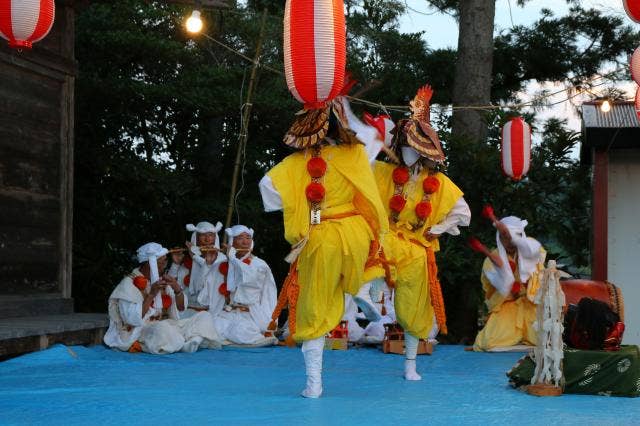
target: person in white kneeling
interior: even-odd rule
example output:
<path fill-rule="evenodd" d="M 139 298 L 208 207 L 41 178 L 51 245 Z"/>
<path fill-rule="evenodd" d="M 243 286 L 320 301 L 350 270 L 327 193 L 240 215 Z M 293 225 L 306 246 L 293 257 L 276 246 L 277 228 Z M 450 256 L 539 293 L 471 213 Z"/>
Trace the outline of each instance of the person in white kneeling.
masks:
<path fill-rule="evenodd" d="M 202 312 L 188 319 L 180 319 L 180 313 L 186 309 L 187 300 L 175 278 L 168 275 L 160 276 L 160 272 L 165 270 L 167 262 L 167 249 L 156 243 L 147 243 L 138 249 L 137 258 L 140 265 L 120 281 L 109 298 L 109 309 L 110 325 L 104 337 L 104 343 L 111 348 L 132 352 L 146 352 L 156 354 L 174 353 L 179 351 L 194 352 L 200 348 L 220 348 L 220 339 L 212 323 L 212 318 L 208 312 Z"/>
<path fill-rule="evenodd" d="M 203 221 L 196 224 L 186 224 L 186 230 L 192 232 L 190 240 L 186 244 L 189 250 L 188 253 L 191 259 L 190 265 L 189 284 L 187 294 L 191 306 L 201 302 L 202 298 L 200 294 L 207 286 L 207 279 L 210 274 L 210 270 L 213 264 L 222 262 L 226 260 L 224 255 L 219 256 L 220 243 L 218 233 L 224 226 L 218 221 L 215 226 L 209 222 Z"/>
<path fill-rule="evenodd" d="M 252 253 L 254 230 L 242 225 L 236 225 L 225 230 L 231 244 L 229 248 L 228 257 L 227 288 L 229 295 L 229 303 L 214 318 L 217 331 L 224 338 L 232 343 L 243 345 L 259 346 L 272 345 L 278 342 L 275 337 L 265 337 L 264 334 L 270 322 L 272 313 L 275 308 L 277 300 L 277 290 L 274 278 L 267 263 Z"/>

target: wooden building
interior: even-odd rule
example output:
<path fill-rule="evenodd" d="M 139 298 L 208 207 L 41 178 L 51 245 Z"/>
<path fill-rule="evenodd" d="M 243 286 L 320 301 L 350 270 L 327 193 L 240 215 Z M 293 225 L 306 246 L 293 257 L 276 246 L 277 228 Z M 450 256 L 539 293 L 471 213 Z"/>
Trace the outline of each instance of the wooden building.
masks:
<path fill-rule="evenodd" d="M 581 155 L 582 161 L 593 166 L 592 218 L 593 222 L 592 257 L 592 279 L 602 281 L 607 280 L 615 284 L 621 289 L 626 305 L 625 318 L 626 328 L 624 342 L 628 344 L 640 344 L 640 310 L 635 308 L 640 301 L 640 121 L 632 102 L 613 102 L 609 112 L 601 111 L 599 103 L 591 102 L 582 105 L 583 121 L 583 142 Z"/>
<path fill-rule="evenodd" d="M 46 38 L 35 44 L 32 50 L 18 51 L 11 49 L 5 40 L 0 39 L 0 357 L 18 351 L 32 350 L 31 346 L 45 347 L 55 341 L 70 341 L 50 332 L 68 333 L 79 326 L 73 324 L 83 316 L 73 315 L 72 283 L 73 163 L 74 98 L 74 81 L 77 69 L 74 54 L 74 14 L 73 1 L 57 0 L 54 25 Z M 29 324 L 26 331 L 20 324 Z M 23 340 L 30 336 L 33 343 Z M 83 317 L 82 322 L 92 318 Z M 99 324 L 104 327 L 104 319 Z"/>

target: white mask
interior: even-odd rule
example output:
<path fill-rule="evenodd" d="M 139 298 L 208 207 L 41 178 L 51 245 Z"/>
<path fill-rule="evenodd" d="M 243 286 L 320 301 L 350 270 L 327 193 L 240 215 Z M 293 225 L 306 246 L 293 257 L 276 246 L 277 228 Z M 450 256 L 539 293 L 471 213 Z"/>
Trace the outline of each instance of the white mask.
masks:
<path fill-rule="evenodd" d="M 413 166 L 418 160 L 420 158 L 420 154 L 414 149 L 412 147 L 406 146 L 402 146 L 401 149 L 402 157 L 405 164 L 409 167 Z"/>

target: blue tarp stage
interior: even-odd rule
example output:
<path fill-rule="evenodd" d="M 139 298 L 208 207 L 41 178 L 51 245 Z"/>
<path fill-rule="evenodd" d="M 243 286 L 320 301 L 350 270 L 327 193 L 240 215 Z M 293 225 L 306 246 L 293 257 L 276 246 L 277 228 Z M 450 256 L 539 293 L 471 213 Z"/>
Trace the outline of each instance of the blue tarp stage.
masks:
<path fill-rule="evenodd" d="M 350 349 L 346 351 L 325 351 L 323 396 L 316 401 L 299 397 L 305 380 L 302 354 L 299 349 L 282 348 L 203 350 L 194 354 L 154 355 L 121 353 L 101 347 L 56 347 L 0 363 L 0 424 L 152 424 L 157 425 L 194 424 L 350 424 L 561 424 L 602 425 L 640 424 L 640 398 L 622 398 L 570 395 L 542 398 L 530 396 L 509 387 L 505 374 L 522 354 L 510 353 L 493 354 L 465 352 L 462 346 L 440 345 L 432 356 L 418 356 L 418 371 L 423 377 L 422 382 L 407 382 L 402 378 L 403 358 L 397 355 L 386 355 L 374 348 Z"/>

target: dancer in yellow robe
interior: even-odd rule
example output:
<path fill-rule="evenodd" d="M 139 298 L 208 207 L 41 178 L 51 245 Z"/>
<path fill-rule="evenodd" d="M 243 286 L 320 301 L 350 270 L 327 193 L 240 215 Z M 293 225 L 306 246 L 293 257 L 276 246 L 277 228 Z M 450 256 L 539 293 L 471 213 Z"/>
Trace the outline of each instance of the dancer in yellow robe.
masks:
<path fill-rule="evenodd" d="M 395 267 L 395 308 L 397 320 L 404 330 L 406 347 L 405 376 L 406 380 L 420 380 L 415 361 L 419 339 L 434 338 L 438 331 L 447 334 L 443 297 L 438 279 L 435 254 L 439 249 L 439 236 L 445 233 L 459 236 L 458 226 L 468 226 L 470 221 L 470 210 L 463 197 L 462 191 L 445 175 L 438 171 L 445 159 L 437 133 L 430 125 L 430 116 L 429 102 L 433 93 L 430 86 L 423 86 L 410 103 L 412 114 L 410 119 L 402 120 L 398 123 L 394 143 L 397 156 L 402 158 L 401 165 L 375 161 L 373 168 L 380 195 L 387 208 L 390 221 L 390 231 L 383 241 L 384 255 Z"/>
<path fill-rule="evenodd" d="M 473 349 L 477 351 L 501 351 L 513 349 L 518 345 L 533 346 L 537 341 L 537 334 L 533 328 L 533 324 L 536 319 L 536 307 L 534 299 L 539 287 L 539 274 L 544 268 L 545 250 L 537 240 L 526 236 L 524 230 L 528 221 L 512 216 L 493 222 L 497 229 L 496 236 L 497 249 L 487 255 L 483 265 L 481 279 L 489 315 L 485 326 L 477 335 Z"/>
<path fill-rule="evenodd" d="M 260 183 L 260 187 L 266 211 L 283 210 L 285 238 L 293 247 L 288 259 L 292 264 L 280 297 L 277 312 L 286 303 L 289 309 L 289 326 L 292 338 L 302 343 L 307 373 L 307 386 L 302 394 L 306 397 L 318 397 L 322 393 L 321 374 L 324 336 L 338 324 L 344 311 L 344 293 L 356 294 L 365 281 L 365 267 L 371 249 L 379 238 L 388 228 L 387 219 L 364 148 L 347 127 L 346 118 L 340 103 L 334 100 L 328 108 L 308 111 L 298 117 L 285 137 L 285 143 L 299 149 L 270 170 Z"/>

